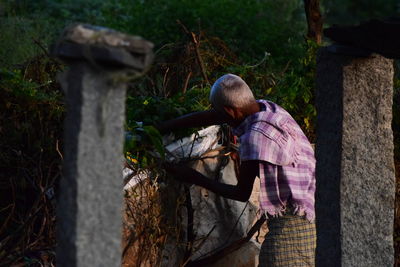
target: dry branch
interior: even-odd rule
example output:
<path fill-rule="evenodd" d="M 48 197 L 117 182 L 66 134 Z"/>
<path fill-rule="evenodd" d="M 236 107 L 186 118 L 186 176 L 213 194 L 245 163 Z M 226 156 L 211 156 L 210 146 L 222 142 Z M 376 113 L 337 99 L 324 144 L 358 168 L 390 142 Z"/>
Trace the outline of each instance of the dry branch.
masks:
<path fill-rule="evenodd" d="M 182 27 L 184 31 L 188 36 L 191 40 L 194 46 L 197 60 L 204 80 L 205 80 L 207 84 L 210 84 L 206 72 L 205 66 L 203 60 L 201 56 L 199 46 L 200 48 L 200 32 L 197 36 L 194 32 L 189 32 L 185 25 L 184 26 L 180 20 L 177 20 L 177 23 Z"/>

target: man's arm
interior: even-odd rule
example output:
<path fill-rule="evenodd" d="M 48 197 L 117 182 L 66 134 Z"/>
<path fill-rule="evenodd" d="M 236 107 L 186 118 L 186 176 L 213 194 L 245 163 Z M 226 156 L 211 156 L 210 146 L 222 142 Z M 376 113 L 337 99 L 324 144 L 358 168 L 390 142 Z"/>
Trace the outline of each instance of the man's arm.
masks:
<path fill-rule="evenodd" d="M 161 133 L 165 133 L 178 128 L 191 128 L 207 126 L 212 125 L 221 124 L 225 122 L 221 115 L 213 109 L 199 112 L 190 113 L 174 119 L 167 121 L 159 123 L 156 127 Z"/>
<path fill-rule="evenodd" d="M 165 168 L 179 180 L 185 182 L 195 184 L 203 187 L 215 193 L 227 198 L 236 200 L 244 202 L 248 200 L 251 194 L 255 178 L 259 173 L 259 165 L 258 161 L 246 161 L 241 164 L 239 170 L 239 174 L 238 181 L 237 185 L 230 185 L 221 183 L 211 179 L 207 178 L 198 172 L 186 166 L 180 165 L 165 164 Z"/>

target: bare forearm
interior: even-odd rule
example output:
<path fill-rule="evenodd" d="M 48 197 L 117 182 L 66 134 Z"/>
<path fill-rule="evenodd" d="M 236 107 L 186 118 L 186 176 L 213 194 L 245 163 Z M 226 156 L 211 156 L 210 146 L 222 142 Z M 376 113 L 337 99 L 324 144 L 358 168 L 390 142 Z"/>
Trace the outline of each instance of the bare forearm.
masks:
<path fill-rule="evenodd" d="M 188 177 L 189 182 L 205 188 L 223 197 L 244 202 L 248 200 L 249 198 L 244 191 L 240 189 L 237 185 L 234 185 L 224 184 L 211 179 L 207 178 L 198 172 L 194 170 L 193 171 Z"/>
<path fill-rule="evenodd" d="M 183 182 L 194 184 L 201 186 L 213 192 L 226 198 L 232 199 L 245 202 L 249 199 L 252 191 L 255 178 L 258 174 L 258 161 L 244 161 L 240 167 L 237 185 L 224 184 L 208 178 L 203 175 L 195 170 L 186 166 L 182 165 L 176 165 L 166 162 L 163 164 L 165 169 L 170 173 L 177 179 Z"/>

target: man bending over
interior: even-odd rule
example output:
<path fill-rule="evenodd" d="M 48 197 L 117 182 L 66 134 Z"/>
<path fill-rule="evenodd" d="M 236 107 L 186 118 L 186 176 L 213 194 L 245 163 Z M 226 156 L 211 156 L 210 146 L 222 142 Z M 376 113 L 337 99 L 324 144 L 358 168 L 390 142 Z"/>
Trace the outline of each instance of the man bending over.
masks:
<path fill-rule="evenodd" d="M 314 152 L 309 141 L 301 129 L 289 113 L 275 103 L 265 100 L 256 100 L 248 85 L 238 76 L 231 74 L 221 76 L 213 85 L 209 97 L 213 109 L 207 111 L 192 113 L 161 124 L 158 128 L 162 132 L 181 127 L 198 127 L 216 124 L 228 123 L 233 129 L 233 133 L 240 139 L 239 153 L 240 157 L 239 177 L 237 185 L 224 184 L 205 177 L 193 169 L 180 165 L 165 164 L 165 168 L 178 179 L 184 182 L 196 184 L 224 197 L 241 201 L 247 201 L 250 196 L 256 176 L 260 177 L 260 209 L 267 217 L 269 231 L 262 245 L 259 260 L 260 266 L 314 266 L 316 241 L 314 200 L 315 186 L 315 161 Z"/>

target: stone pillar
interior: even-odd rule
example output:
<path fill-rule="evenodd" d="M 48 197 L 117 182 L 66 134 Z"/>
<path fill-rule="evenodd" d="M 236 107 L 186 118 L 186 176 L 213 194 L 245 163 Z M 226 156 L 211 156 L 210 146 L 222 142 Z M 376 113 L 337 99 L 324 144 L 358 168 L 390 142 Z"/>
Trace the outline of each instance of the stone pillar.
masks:
<path fill-rule="evenodd" d="M 393 231 L 395 186 L 393 139 L 391 126 L 392 116 L 393 80 L 393 61 L 374 54 L 369 57 L 359 58 L 330 53 L 326 47 L 319 51 L 317 63 L 316 93 L 317 117 L 316 169 L 317 185 L 316 199 L 317 249 L 316 264 L 321 267 L 378 266 L 394 266 Z"/>
<path fill-rule="evenodd" d="M 66 30 L 52 52 L 66 62 L 68 66 L 65 72 L 59 77 L 66 96 L 67 112 L 65 123 L 64 176 L 60 182 L 57 209 L 57 237 L 58 241 L 57 254 L 57 266 L 121 266 L 121 244 L 123 204 L 122 167 L 126 84 L 129 79 L 138 75 L 150 64 L 152 44 L 137 37 L 129 36 L 108 29 L 86 25 L 74 25 Z"/>

